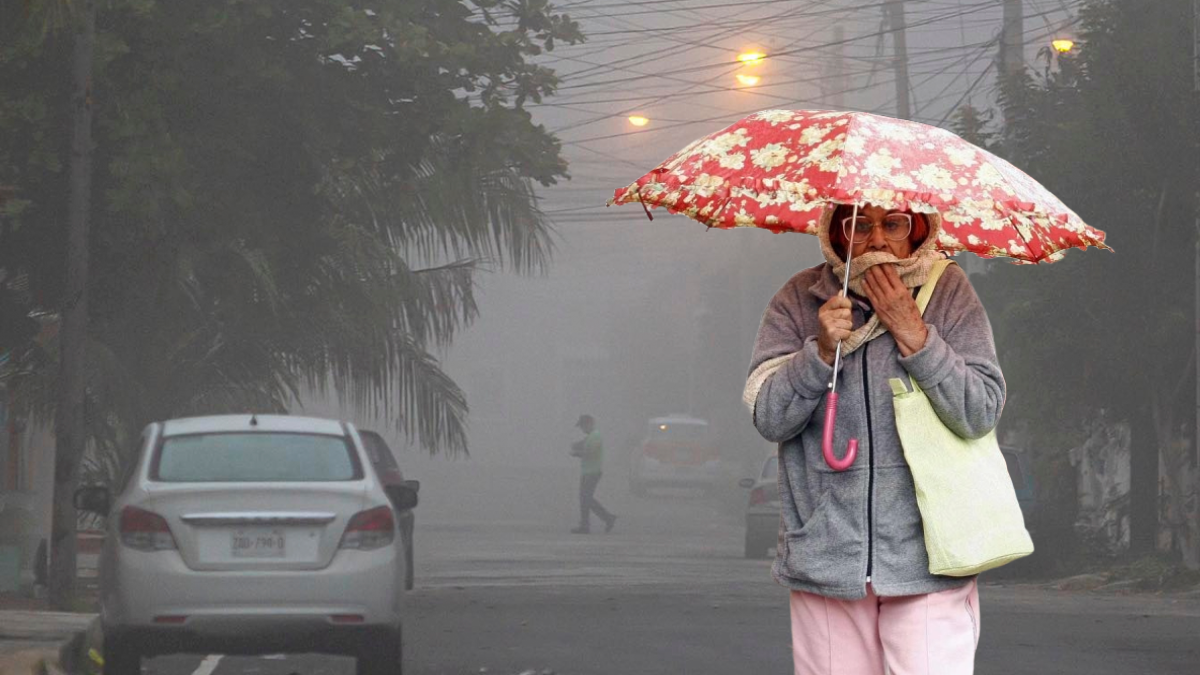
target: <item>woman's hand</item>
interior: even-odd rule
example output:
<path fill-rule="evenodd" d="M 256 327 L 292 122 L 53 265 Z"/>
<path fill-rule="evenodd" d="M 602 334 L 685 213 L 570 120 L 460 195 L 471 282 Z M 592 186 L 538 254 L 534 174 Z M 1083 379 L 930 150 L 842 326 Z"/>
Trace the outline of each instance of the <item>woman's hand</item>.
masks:
<path fill-rule="evenodd" d="M 924 348 L 928 333 L 926 325 L 910 289 L 905 287 L 893 265 L 885 263 L 870 267 L 865 274 L 863 287 L 868 300 L 882 323 L 888 330 L 896 341 L 902 356 L 908 356 Z"/>
<path fill-rule="evenodd" d="M 819 309 L 818 316 L 819 321 L 818 352 L 821 359 L 827 364 L 832 366 L 834 362 L 838 343 L 848 338 L 851 334 L 853 324 L 850 300 L 837 294 L 829 300 Z"/>

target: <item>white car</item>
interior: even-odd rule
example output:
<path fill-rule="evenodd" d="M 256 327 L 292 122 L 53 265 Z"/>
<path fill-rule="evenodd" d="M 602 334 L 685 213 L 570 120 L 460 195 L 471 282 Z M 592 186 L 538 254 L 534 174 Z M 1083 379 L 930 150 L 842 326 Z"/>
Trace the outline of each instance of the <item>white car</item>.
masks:
<path fill-rule="evenodd" d="M 139 675 L 141 657 L 178 652 L 240 654 L 311 652 L 356 656 L 358 675 L 398 675 L 401 671 L 401 622 L 406 558 L 393 509 L 354 426 L 342 422 L 305 417 L 232 415 L 172 420 L 147 426 L 139 455 L 112 497 L 107 487 L 83 487 L 75 494 L 78 509 L 108 514 L 106 538 L 100 558 L 101 616 L 104 638 L 105 675 Z M 415 507 L 416 493 L 410 494 L 405 505 Z"/>
<path fill-rule="evenodd" d="M 720 453 L 706 420 L 684 415 L 674 415 L 649 419 L 646 436 L 642 443 L 630 453 L 629 480 L 631 493 L 642 497 L 653 487 L 675 487 L 698 488 L 713 492 L 721 482 Z"/>

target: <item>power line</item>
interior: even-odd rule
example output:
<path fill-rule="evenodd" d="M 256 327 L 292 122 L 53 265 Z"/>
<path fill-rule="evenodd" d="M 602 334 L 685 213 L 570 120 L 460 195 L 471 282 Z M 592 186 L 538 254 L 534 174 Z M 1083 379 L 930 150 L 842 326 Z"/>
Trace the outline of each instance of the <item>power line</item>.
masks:
<path fill-rule="evenodd" d="M 643 107 L 647 108 L 665 100 L 671 96 L 687 92 L 701 86 L 711 86 L 711 82 L 727 75 L 741 66 L 740 63 L 725 71 L 717 74 L 702 82 L 694 83 L 682 92 L 674 92 L 674 94 L 661 96 L 649 102 L 643 103 L 639 106 L 600 116 L 593 119 L 571 125 L 555 130 L 556 133 L 576 128 L 630 113 L 639 107 Z M 768 21 L 773 17 L 765 17 L 757 21 L 761 22 Z"/>
<path fill-rule="evenodd" d="M 850 11 L 885 8 L 903 3 L 907 0 L 884 0 L 886 1 L 869 3 L 848 8 L 841 7 L 834 9 L 809 12 L 794 12 L 796 16 L 807 18 L 817 17 L 832 13 L 842 13 Z M 794 4 L 796 0 L 748 0 L 737 2 L 735 6 L 739 9 L 754 5 Z M 657 29 L 646 29 L 646 32 L 656 32 L 664 30 L 685 30 L 709 27 L 710 23 L 699 23 L 683 26 L 674 26 Z M 657 10 L 622 11 L 619 15 L 625 17 L 650 14 L 662 14 Z M 728 9 L 732 6 L 728 3 L 708 5 L 692 8 L 688 10 L 717 9 Z M 596 33 L 597 35 L 616 34 L 624 34 L 615 30 L 613 33 Z M 651 3 L 639 1 L 638 5 L 646 5 Z M 935 3 L 925 3 L 931 5 Z"/>
<path fill-rule="evenodd" d="M 635 166 L 640 169 L 644 167 L 640 165 L 629 161 L 625 158 L 596 150 L 584 144 L 594 142 L 599 139 L 622 138 L 637 135 L 638 132 L 617 134 L 592 138 L 579 139 L 572 141 L 568 141 L 568 145 L 581 148 L 589 152 L 593 152 L 610 160 L 621 163 L 622 165 Z M 992 66 L 989 65 L 962 95 L 954 106 L 950 107 L 946 116 L 944 116 L 937 124 L 944 124 L 946 119 L 956 110 L 967 97 L 977 89 L 979 85 L 987 75 Z M 664 131 L 674 128 L 682 128 L 690 125 L 709 122 L 726 119 L 741 114 L 737 111 L 730 111 L 725 114 L 707 119 L 668 125 L 665 127 L 652 129 L 646 131 Z M 980 53 L 976 54 L 968 63 L 964 71 L 968 71 L 973 64 L 977 63 L 982 56 L 987 52 L 983 51 L 990 45 L 994 44 L 994 40 L 978 44 L 981 49 Z M 590 176 L 578 176 L 575 180 L 603 180 L 614 185 L 624 181 L 623 177 L 612 179 Z M 933 107 L 942 100 L 941 94 L 954 85 L 952 83 L 946 87 L 943 87 L 942 91 L 932 100 L 926 103 L 923 108 L 928 109 Z M 931 73 L 921 73 L 922 76 L 930 75 L 923 83 L 929 81 L 940 74 L 944 74 L 948 68 L 942 68 L 941 70 Z M 929 50 L 930 54 L 936 55 L 940 53 L 949 53 L 953 50 L 962 51 L 962 46 L 948 50 Z M 585 103 L 601 103 L 612 102 L 617 99 L 605 99 L 605 100 L 582 102 Z M 701 95 L 707 92 L 688 92 L 684 95 L 690 96 Z M 792 100 L 783 97 L 764 95 L 769 98 L 775 98 L 781 100 Z M 597 192 L 606 191 L 612 187 L 594 188 Z M 588 188 L 580 185 L 577 189 L 581 191 L 586 191 L 593 188 Z M 931 63 L 937 63 L 943 59 L 935 58 L 930 60 Z M 881 83 L 880 86 L 887 83 Z"/>
<path fill-rule="evenodd" d="M 954 7 L 955 11 L 948 14 L 937 15 L 928 20 L 914 23 L 909 25 L 910 30 L 934 24 L 947 18 L 960 18 L 960 28 L 965 25 L 965 17 L 981 13 L 982 11 L 990 8 L 994 9 L 994 0 L 966 6 L 962 5 L 962 0 L 957 0 L 953 5 L 945 4 L 938 5 L 945 7 Z M 844 14 L 865 7 L 878 7 L 885 6 L 890 3 L 874 3 L 848 8 L 843 7 L 810 13 L 814 15 L 820 14 L 829 15 L 840 13 Z M 836 46 L 836 42 L 772 54 L 772 58 L 784 58 L 794 53 L 817 50 L 829 46 Z M 612 63 L 619 63 L 624 61 L 659 57 L 658 51 L 652 53 L 630 57 Z M 564 78 L 573 78 L 579 76 L 586 71 L 589 75 L 592 71 L 603 69 L 599 67 L 578 71 L 564 73 Z M 889 31 L 881 30 L 879 32 L 851 38 L 849 42 L 887 33 Z M 678 31 L 680 27 L 665 27 L 661 28 L 645 29 L 666 32 Z M 785 13 L 774 17 L 785 21 L 787 16 L 794 20 L 799 17 L 793 14 Z M 644 41 L 644 37 L 634 40 L 625 41 L 620 44 L 628 45 Z M 700 42 L 694 46 L 721 49 L 705 42 Z M 697 68 L 714 67 L 719 67 L 729 62 L 708 64 Z M 762 22 L 764 19 L 750 19 L 743 23 L 749 25 Z M 723 32 L 727 34 L 733 31 L 736 25 L 732 28 L 723 25 Z M 668 38 L 683 43 L 691 43 L 689 41 L 677 38 Z M 1057 13 L 1056 9 L 1042 14 Z M 1066 7 L 1065 0 L 1060 0 L 1060 4 Z M 702 24 L 697 27 L 706 27 L 711 24 Z M 628 34 L 628 30 L 622 30 L 621 34 Z M 786 39 L 795 39 L 790 34 Z M 584 83 L 590 86 L 597 83 Z M 620 18 L 618 17 L 602 17 L 606 18 Z M 931 4 L 926 1 L 925 5 Z M 676 74 L 676 70 L 671 73 Z M 990 18 L 987 23 L 991 22 Z"/>
<path fill-rule="evenodd" d="M 668 99 L 687 98 L 704 94 L 736 91 L 754 94 L 753 90 L 741 87 L 710 85 L 708 90 L 697 92 L 678 92 L 661 95 L 660 99 Z M 584 101 L 564 103 L 546 102 L 528 107 L 566 107 L 584 105 L 647 100 L 645 96 L 633 96 L 633 97 L 598 99 Z M 788 85 L 812 83 L 830 79 L 831 75 L 821 74 L 808 77 L 777 81 L 756 87 L 756 89 L 773 88 Z M 911 61 L 915 66 L 932 65 L 948 61 L 956 65 L 964 58 L 956 53 L 947 53 L 936 58 Z M 995 43 L 990 40 L 967 47 L 968 49 L 979 50 L 988 48 Z M 871 72 L 864 68 L 846 73 L 847 76 L 863 75 Z M 602 119 L 619 116 L 622 112 L 606 116 Z M 956 52 L 961 48 L 956 47 L 952 49 Z M 643 109 L 648 106 L 643 105 L 638 108 Z M 785 97 L 776 97 L 786 101 Z"/>
<path fill-rule="evenodd" d="M 924 118 L 927 122 L 939 127 L 943 126 L 949 118 L 977 88 L 993 67 L 995 63 L 990 63 L 971 85 L 941 119 L 935 122 L 930 118 Z M 584 143 L 620 138 L 645 133 L 652 130 L 628 132 L 584 139 L 579 139 L 563 143 L 567 145 L 582 147 Z M 706 119 L 669 125 L 652 131 L 661 131 L 688 126 L 694 124 L 708 123 L 726 120 L 733 115 L 723 115 Z M 755 111 L 744 111 L 740 113 L 733 113 L 740 118 Z M 873 112 L 878 113 L 879 108 L 872 110 L 866 110 L 862 112 Z M 923 119 L 915 116 L 916 121 Z M 890 107 L 890 105 L 881 106 L 881 108 Z"/>
<path fill-rule="evenodd" d="M 729 34 L 735 29 L 740 31 L 761 25 L 766 22 L 775 21 L 785 18 L 795 19 L 794 13 L 786 12 L 753 19 L 747 19 L 740 26 L 732 27 L 725 23 L 705 37 L 694 40 L 688 40 L 664 35 L 663 39 L 690 46 L 682 52 L 672 53 L 672 57 L 677 57 L 700 48 L 717 49 L 723 51 L 729 51 L 723 48 L 713 45 L 710 41 Z M 565 76 L 573 78 L 589 75 L 593 72 L 605 70 L 605 66 L 627 63 L 636 60 L 643 62 L 650 60 L 656 60 L 662 55 L 658 49 L 651 52 L 600 65 L 596 67 L 573 72 Z M 643 42 L 642 38 L 636 38 L 620 44 L 629 46 L 635 42 Z M 626 30 L 625 35 L 630 31 Z"/>
<path fill-rule="evenodd" d="M 832 41 L 807 47 L 802 47 L 775 53 L 772 57 L 777 58 L 792 55 L 812 52 L 858 41 L 866 38 L 889 34 L 890 30 L 886 30 L 856 36 L 837 41 Z M 675 69 L 658 75 L 675 75 L 692 72 L 697 72 L 734 65 L 739 67 L 743 64 L 736 61 L 723 61 Z M 560 87 L 558 91 L 600 86 L 608 84 L 619 84 L 625 80 L 606 80 L 595 82 L 588 82 Z M 944 20 L 948 18 L 956 18 L 960 13 L 953 13 L 946 15 L 941 15 L 918 22 L 909 24 L 909 28 L 930 25 Z M 971 5 L 969 10 L 964 10 L 967 14 L 979 12 L 993 7 L 992 0 Z"/>
<path fill-rule="evenodd" d="M 600 104 L 610 102 L 622 102 L 634 100 L 643 101 L 642 106 L 674 98 L 683 98 L 701 95 L 705 93 L 736 90 L 741 91 L 745 90 L 733 87 L 717 87 L 700 83 L 694 83 L 693 86 L 709 86 L 708 91 L 696 92 L 674 92 L 657 97 L 652 101 L 646 102 L 640 97 L 613 98 L 582 102 L 588 104 Z M 952 47 L 933 50 L 928 50 L 927 54 L 949 54 L 955 51 L 964 49 L 961 47 Z M 802 78 L 778 83 L 766 86 L 774 86 L 791 83 L 803 83 L 816 81 L 821 78 Z M 629 111 L 611 113 L 597 117 L 595 121 L 601 121 L 622 115 Z M 560 107 L 566 104 L 551 102 L 546 102 L 532 106 Z M 994 44 L 994 39 L 978 44 L 979 46 Z M 784 97 L 773 97 L 779 100 L 791 100 Z M 572 101 L 569 95 L 565 97 L 567 101 Z M 583 124 L 574 124 L 572 129 Z M 971 63 L 979 61 L 977 56 Z M 888 31 L 880 31 L 879 34 L 884 34 Z M 971 45 L 966 48 L 973 48 L 977 45 Z M 928 104 L 921 107 L 929 108 Z"/>
<path fill-rule="evenodd" d="M 658 97 L 652 101 L 644 103 L 639 106 L 608 114 L 600 115 L 592 119 L 579 122 L 554 130 L 557 133 L 624 115 L 638 108 L 646 108 L 661 101 L 676 97 L 688 92 L 675 92 Z M 733 87 L 715 87 L 711 85 L 712 81 L 729 74 L 742 65 L 738 64 L 702 82 L 689 82 L 691 90 L 699 86 L 708 86 L 710 91 L 732 91 L 740 89 Z M 784 84 L 792 84 L 816 81 L 823 79 L 823 77 L 785 81 L 767 86 L 780 86 Z M 840 44 L 847 41 L 835 41 L 835 44 Z M 774 97 L 783 100 L 791 100 L 781 97 Z M 929 53 L 941 53 L 932 50 Z M 749 92 L 761 94 L 762 92 Z"/>
<path fill-rule="evenodd" d="M 939 121 L 937 126 L 943 126 L 946 122 L 960 107 L 974 91 L 987 74 L 991 71 L 995 64 L 993 60 L 980 74 L 967 90 Z"/>
<path fill-rule="evenodd" d="M 698 123 L 708 123 L 716 120 L 727 119 L 729 115 L 724 115 L 691 122 L 684 122 L 635 131 L 626 132 L 583 139 L 571 139 L 563 143 L 569 145 L 600 140 L 646 134 L 662 131 Z M 815 101 L 797 101 L 793 98 L 769 94 L 765 92 L 734 88 L 722 88 L 714 91 L 739 91 L 750 95 L 782 101 L 810 104 Z M 816 76 L 818 77 L 786 81 L 771 86 L 783 86 L 788 84 L 807 83 L 823 79 L 827 76 Z M 868 90 L 883 84 L 893 84 L 896 80 L 891 80 L 885 83 L 875 84 L 844 90 L 843 93 L 854 93 Z M 740 113 L 733 112 L 729 113 L 745 115 L 759 110 L 757 109 L 744 110 Z M 609 119 L 617 115 L 609 115 L 598 119 Z M 583 125 L 579 124 L 569 128 L 574 128 Z M 926 75 L 930 73 L 919 73 L 919 75 Z M 711 92 L 699 92 L 702 94 Z"/>

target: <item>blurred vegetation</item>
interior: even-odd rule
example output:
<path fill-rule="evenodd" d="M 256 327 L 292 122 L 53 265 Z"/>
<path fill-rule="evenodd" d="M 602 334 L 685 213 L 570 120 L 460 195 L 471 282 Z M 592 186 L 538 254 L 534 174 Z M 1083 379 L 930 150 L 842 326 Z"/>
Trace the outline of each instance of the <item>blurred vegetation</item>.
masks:
<path fill-rule="evenodd" d="M 974 283 L 989 310 L 1010 392 L 1004 423 L 1027 422 L 1040 488 L 1039 556 L 1046 568 L 1064 572 L 1101 556 L 1073 530 L 1076 511 L 1074 473 L 1066 454 L 1085 440 L 1084 422 L 1105 410 L 1109 419 L 1128 421 L 1132 431 L 1131 533 L 1135 552 L 1152 552 L 1157 531 L 1159 452 L 1169 453 L 1195 426 L 1194 320 L 1198 143 L 1192 63 L 1193 44 L 1191 4 L 1088 0 L 1082 3 L 1076 52 L 1060 55 L 1044 49 L 1039 67 L 999 82 L 1002 114 L 992 118 L 969 106 L 958 113 L 954 130 L 1008 159 L 1047 186 L 1092 225 L 1105 230 L 1116 252 L 1070 252 L 1062 262 L 1029 268 L 995 263 Z"/>
<path fill-rule="evenodd" d="M 558 139 L 531 120 L 523 105 L 555 93 L 555 73 L 530 61 L 556 44 L 582 41 L 578 26 L 543 0 L 113 0 L 99 3 L 92 92 L 95 109 L 87 399 L 88 435 L 107 456 L 88 465 L 94 477 L 111 476 L 148 421 L 199 413 L 284 410 L 304 389 L 331 393 L 394 422 L 401 432 L 430 451 L 465 452 L 467 400 L 434 355 L 477 315 L 475 280 L 480 269 L 545 270 L 554 235 L 535 203 L 532 185 L 554 183 L 568 174 Z M 60 0 L 0 0 L 0 185 L 13 189 L 0 221 L 0 353 L 8 356 L 0 371 L 24 413 L 51 422 L 57 376 L 56 319 L 70 299 L 63 292 L 73 13 L 83 4 Z"/>

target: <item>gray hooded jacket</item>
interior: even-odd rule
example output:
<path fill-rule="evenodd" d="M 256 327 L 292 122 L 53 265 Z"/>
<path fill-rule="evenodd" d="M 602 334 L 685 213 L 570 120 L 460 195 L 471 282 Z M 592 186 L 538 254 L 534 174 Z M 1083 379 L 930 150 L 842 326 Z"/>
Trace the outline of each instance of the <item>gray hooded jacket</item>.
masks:
<path fill-rule="evenodd" d="M 929 335 L 923 350 L 903 358 L 892 336 L 886 332 L 843 359 L 837 390 L 840 396 L 834 452 L 842 457 L 850 437 L 859 438 L 859 454 L 854 464 L 846 472 L 834 472 L 824 461 L 821 448 L 827 387 L 834 369 L 817 356 L 818 309 L 841 289 L 827 263 L 798 273 L 774 296 L 765 313 L 752 358 L 752 374 L 773 361 L 780 365 L 762 383 L 753 401 L 755 426 L 767 440 L 779 443 L 781 521 L 778 553 L 772 569 L 776 581 L 789 588 L 845 600 L 863 599 L 868 578 L 877 596 L 927 594 L 963 585 L 971 579 L 930 575 L 913 481 L 896 429 L 889 378 L 915 379 L 945 425 L 963 438 L 981 438 L 997 425 L 1005 398 L 1005 383 L 997 360 L 991 328 L 984 309 L 962 269 L 952 264 L 941 277 L 924 315 Z M 853 311 L 855 329 L 869 317 L 870 307 L 855 299 Z"/>

